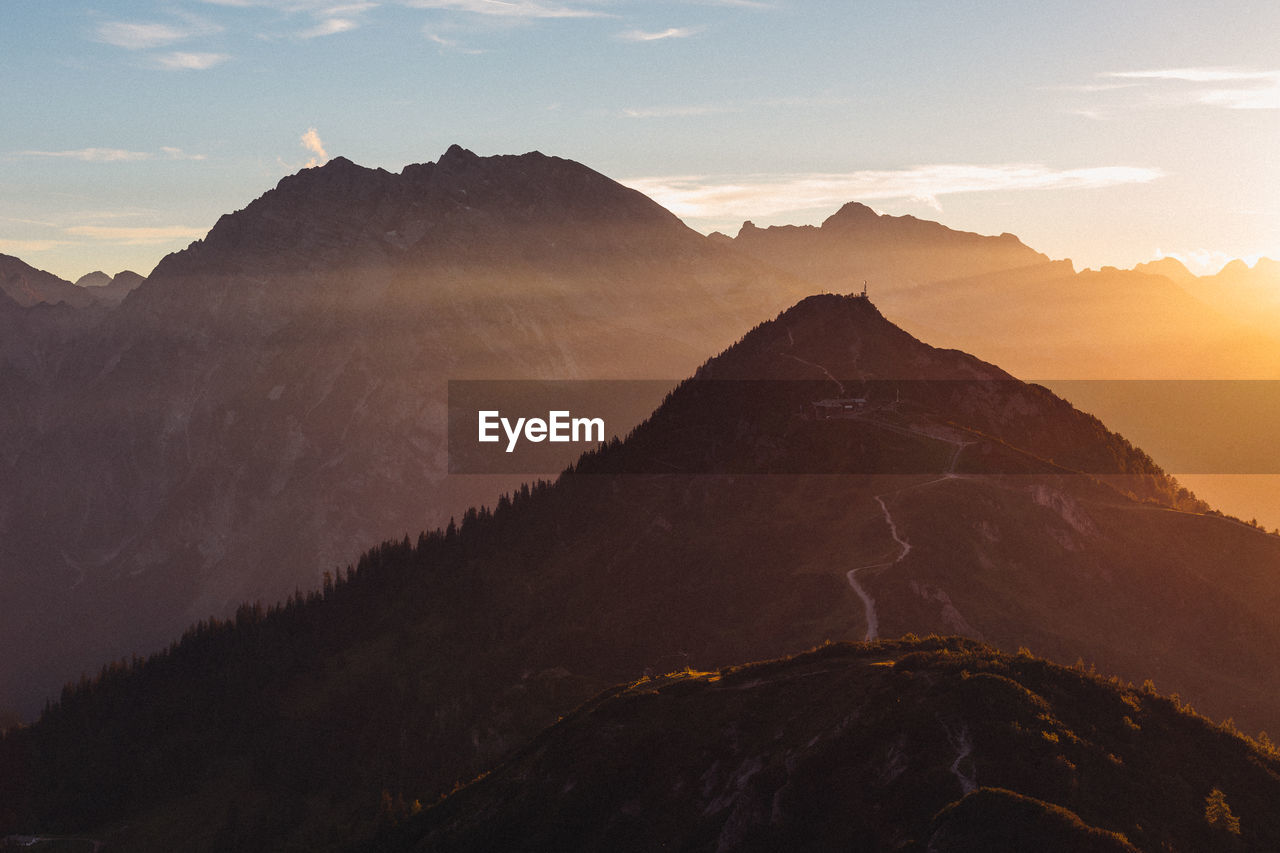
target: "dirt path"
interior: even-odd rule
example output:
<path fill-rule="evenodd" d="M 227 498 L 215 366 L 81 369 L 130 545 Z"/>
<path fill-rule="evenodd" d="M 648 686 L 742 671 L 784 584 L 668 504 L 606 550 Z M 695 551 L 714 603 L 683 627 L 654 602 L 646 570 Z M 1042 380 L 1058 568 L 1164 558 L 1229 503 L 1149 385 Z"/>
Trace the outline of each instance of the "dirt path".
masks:
<path fill-rule="evenodd" d="M 846 571 L 847 582 L 863 603 L 866 626 L 865 641 L 869 642 L 879 638 L 879 623 L 875 600 L 857 578 L 859 573 L 871 569 L 891 567 L 899 563 L 910 553 L 912 546 L 902 535 L 892 515 L 886 498 L 911 490 L 921 488 L 961 476 L 954 472 L 964 448 L 976 442 L 951 439 L 917 430 L 890 427 L 896 431 L 909 432 L 952 444 L 955 448 L 943 476 L 925 482 L 914 484 L 873 496 L 880 506 L 891 536 L 900 549 L 898 554 L 892 561 L 868 564 Z"/>

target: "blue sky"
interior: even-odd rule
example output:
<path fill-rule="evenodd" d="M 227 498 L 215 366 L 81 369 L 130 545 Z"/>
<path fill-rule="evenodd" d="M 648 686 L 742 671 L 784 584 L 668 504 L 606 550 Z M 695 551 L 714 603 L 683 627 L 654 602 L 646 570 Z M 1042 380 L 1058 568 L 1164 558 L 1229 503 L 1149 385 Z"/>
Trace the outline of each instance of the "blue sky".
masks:
<path fill-rule="evenodd" d="M 1280 54 L 1280 6 L 1248 2 L 973 2 L 777 0 L 132 0 L 94 3 L 9 0 L 0 41 L 0 250 L 70 279 L 94 269 L 149 271 L 162 256 L 203 235 L 222 213 L 241 208 L 290 172 L 338 154 L 390 170 L 436 158 L 455 141 L 481 154 L 542 152 L 575 159 L 650 193 L 699 229 L 735 232 L 740 223 L 816 223 L 850 199 L 984 233 L 1014 232 L 1035 248 L 1084 266 L 1123 265 L 1171 253 L 1211 269 L 1229 257 L 1280 256 Z"/>

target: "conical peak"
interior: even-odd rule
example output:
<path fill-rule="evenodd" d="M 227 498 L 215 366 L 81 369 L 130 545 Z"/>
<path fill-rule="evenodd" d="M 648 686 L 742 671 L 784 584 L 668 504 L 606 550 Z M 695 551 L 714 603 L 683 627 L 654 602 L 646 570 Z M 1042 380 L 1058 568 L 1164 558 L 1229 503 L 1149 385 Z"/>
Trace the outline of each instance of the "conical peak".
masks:
<path fill-rule="evenodd" d="M 848 226 L 873 222 L 881 217 L 873 209 L 866 205 L 858 202 L 849 202 L 842 206 L 836 213 L 824 220 L 821 227 L 836 226 Z"/>
<path fill-rule="evenodd" d="M 882 379 L 1012 379 L 1005 371 L 963 352 L 935 348 L 923 343 L 885 318 L 867 296 L 860 294 L 822 294 L 810 296 L 748 333 L 740 342 L 707 363 L 698 374 L 703 378 L 728 379 L 789 379 L 822 377 Z"/>

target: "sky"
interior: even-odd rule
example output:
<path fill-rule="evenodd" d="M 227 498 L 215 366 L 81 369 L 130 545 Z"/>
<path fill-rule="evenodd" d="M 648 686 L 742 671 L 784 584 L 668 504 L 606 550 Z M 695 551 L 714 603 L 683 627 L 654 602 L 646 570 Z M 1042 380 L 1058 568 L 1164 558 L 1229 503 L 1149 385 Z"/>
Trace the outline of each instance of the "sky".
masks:
<path fill-rule="evenodd" d="M 0 36 L 0 251 L 72 280 L 92 270 L 149 272 L 162 257 L 203 236 L 221 215 L 244 207 L 288 174 L 337 156 L 392 171 L 436 159 L 454 142 L 483 155 L 533 151 L 571 158 L 650 194 L 698 230 L 736 233 L 740 224 L 817 224 L 849 200 L 986 234 L 1015 233 L 1035 249 L 1084 267 L 1127 266 L 1164 256 L 1179 257 L 1199 272 L 1212 272 L 1230 258 L 1280 257 L 1280 78 L 1280 3 L 922 0 L 187 0 L 7 0 Z"/>

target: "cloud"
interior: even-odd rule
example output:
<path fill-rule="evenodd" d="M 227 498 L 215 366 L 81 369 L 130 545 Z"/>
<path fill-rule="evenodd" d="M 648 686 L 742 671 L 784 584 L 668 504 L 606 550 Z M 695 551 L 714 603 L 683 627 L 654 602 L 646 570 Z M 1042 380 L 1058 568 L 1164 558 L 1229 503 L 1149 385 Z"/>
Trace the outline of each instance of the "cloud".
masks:
<path fill-rule="evenodd" d="M 657 32 L 648 32 L 637 30 L 628 31 L 620 34 L 619 38 L 627 41 L 640 42 L 656 41 L 674 38 L 687 38 L 693 36 L 699 31 L 695 28 L 670 28 Z"/>
<path fill-rule="evenodd" d="M 131 162 L 151 160 L 156 156 L 153 152 L 133 151 L 122 149 L 91 147 L 73 150 L 51 151 L 30 150 L 18 152 L 20 156 L 68 159 L 97 163 L 116 162 Z M 206 160 L 206 154 L 189 154 L 178 148 L 170 146 L 163 146 L 159 149 L 167 158 L 178 160 Z"/>
<path fill-rule="evenodd" d="M 206 70 L 225 61 L 230 58 L 228 54 L 213 53 L 172 52 L 155 58 L 160 67 L 169 70 Z"/>
<path fill-rule="evenodd" d="M 445 38 L 434 32 L 428 29 L 424 29 L 424 35 L 430 41 L 442 47 L 455 52 L 470 55 L 478 55 L 488 52 L 482 49 L 464 47 L 462 44 L 455 40 Z"/>
<path fill-rule="evenodd" d="M 52 151 L 45 151 L 31 150 L 19 152 L 22 156 L 27 156 L 72 159 L 88 162 L 120 162 L 146 160 L 151 158 L 153 154 L 149 152 L 140 152 L 121 149 L 101 148 L 92 147 L 74 150 Z"/>
<path fill-rule="evenodd" d="M 727 104 L 721 105 L 699 105 L 644 108 L 626 108 L 622 110 L 623 117 L 640 119 L 651 118 L 692 117 L 710 115 L 716 115 L 741 111 L 741 106 Z"/>
<path fill-rule="evenodd" d="M 147 22 L 110 21 L 99 24 L 95 31 L 97 40 L 115 46 L 130 50 L 146 50 L 164 46 L 198 36 L 203 36 L 222 32 L 222 26 L 194 16 L 184 16 L 182 24 Z"/>
<path fill-rule="evenodd" d="M 995 165 L 937 164 L 894 170 L 871 170 L 834 174 L 825 173 L 780 175 L 640 177 L 621 182 L 646 194 L 681 217 L 728 222 L 805 210 L 834 209 L 846 202 L 895 199 L 919 201 L 941 210 L 940 197 L 957 193 L 1099 188 L 1152 181 L 1164 176 L 1159 169 L 1119 166 L 1057 170 L 1038 164 L 999 164 Z"/>
<path fill-rule="evenodd" d="M 360 24 L 349 18 L 326 18 L 314 26 L 300 33 L 300 37 L 306 39 L 336 34 L 356 29 Z"/>
<path fill-rule="evenodd" d="M 413 8 L 458 11 L 483 15 L 517 18 L 569 18 L 600 17 L 605 15 L 600 11 L 580 7 L 576 8 L 560 5 L 551 5 L 535 0 L 405 0 L 405 5 Z"/>
<path fill-rule="evenodd" d="M 183 226 L 92 226 L 87 225 L 64 228 L 66 234 L 97 240 L 113 242 L 123 245 L 152 245 L 184 239 L 199 239 L 205 235 L 205 230 Z"/>
<path fill-rule="evenodd" d="M 752 110 L 803 107 L 815 107 L 828 108 L 846 103 L 846 99 L 820 96 L 791 97 L 732 101 L 714 104 L 702 104 L 631 108 L 624 108 L 621 112 L 622 117 L 639 119 L 654 118 L 688 117 L 746 112 Z"/>
<path fill-rule="evenodd" d="M 271 8 L 288 13 L 306 12 L 324 16 L 338 16 L 361 13 L 384 4 L 377 2 L 336 3 L 331 0 L 201 0 L 207 4 L 239 8 L 251 8 L 256 7 Z"/>
<path fill-rule="evenodd" d="M 13 255 L 24 255 L 48 251 L 69 245 L 68 241 L 45 239 L 30 240 L 8 239 L 0 239 L 0 252 Z"/>
<path fill-rule="evenodd" d="M 162 146 L 161 150 L 169 159 L 202 161 L 208 158 L 203 154 L 189 154 L 185 152 L 180 148 L 168 146 Z"/>
<path fill-rule="evenodd" d="M 107 22 L 100 25 L 97 29 L 98 40 L 119 47 L 131 50 L 147 49 L 165 45 L 188 38 L 192 34 L 181 28 L 159 23 L 141 23 Z"/>
<path fill-rule="evenodd" d="M 1173 68 L 1111 72 L 1099 75 L 1106 78 L 1145 81 L 1152 85 L 1165 84 L 1173 87 L 1179 101 L 1232 109 L 1280 109 L 1280 70 L 1261 70 L 1202 67 Z"/>
<path fill-rule="evenodd" d="M 309 168 L 322 165 L 329 159 L 316 129 L 312 126 L 300 138 L 303 147 L 314 154 L 303 168 Z"/>

